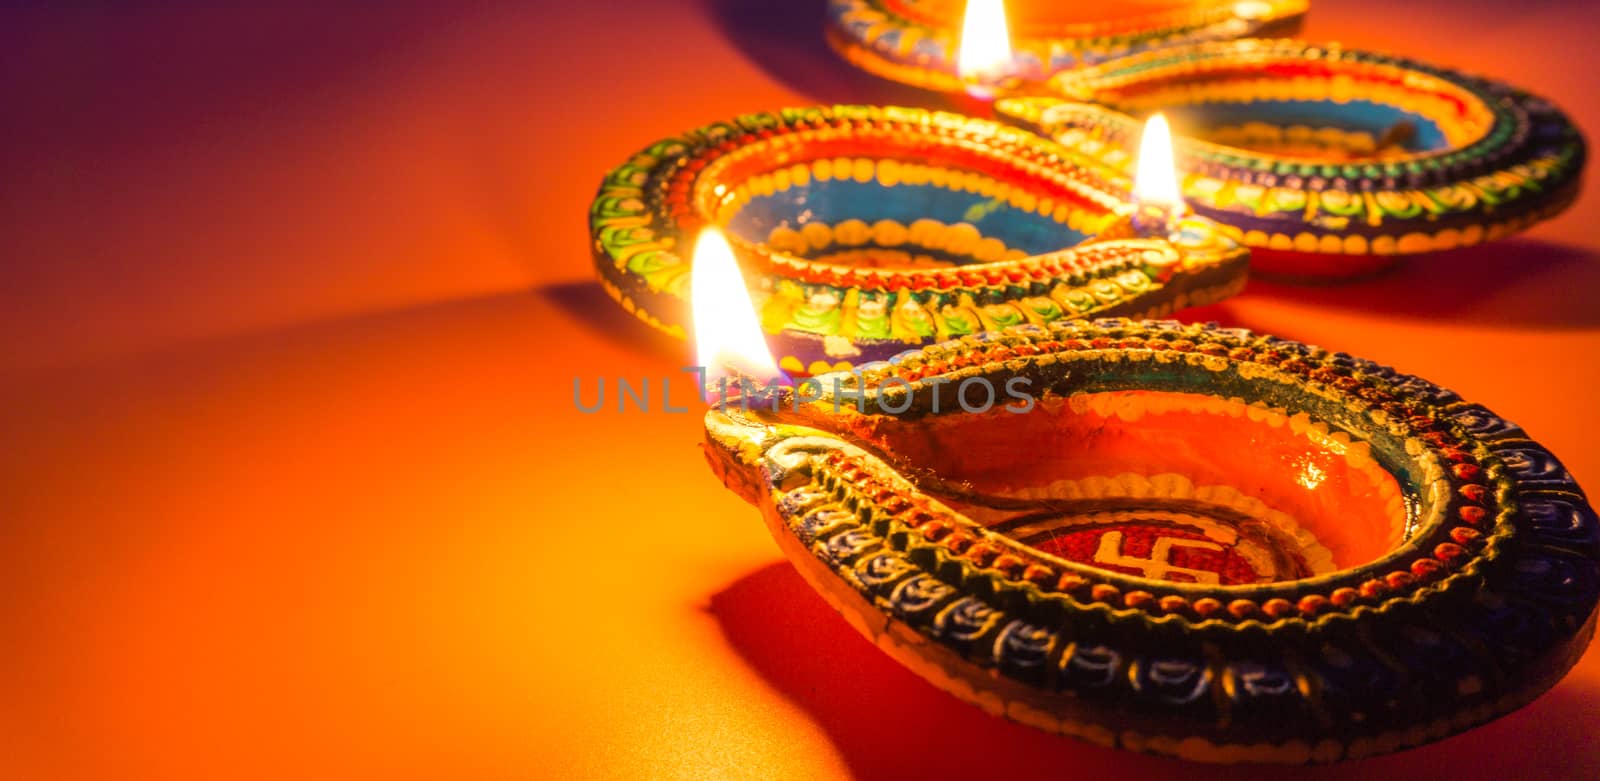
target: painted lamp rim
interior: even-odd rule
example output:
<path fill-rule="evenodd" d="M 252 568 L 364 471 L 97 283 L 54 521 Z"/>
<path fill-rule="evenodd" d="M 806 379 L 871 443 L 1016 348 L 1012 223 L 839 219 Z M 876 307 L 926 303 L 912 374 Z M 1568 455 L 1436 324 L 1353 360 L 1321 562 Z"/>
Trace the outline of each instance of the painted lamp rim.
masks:
<path fill-rule="evenodd" d="M 1244 330 L 1156 321 L 1060 321 L 965 337 L 831 378 L 855 383 L 842 412 L 828 412 L 829 394 L 791 414 L 712 409 L 706 416 L 708 461 L 725 483 L 760 508 L 781 548 L 812 585 L 874 642 L 928 680 L 996 715 L 1111 746 L 1202 761 L 1304 763 L 1361 758 L 1433 741 L 1508 713 L 1554 685 L 1577 660 L 1593 634 L 1600 589 L 1600 522 L 1565 467 L 1515 425 L 1435 384 L 1362 359 Z M 909 424 L 964 412 L 926 410 L 927 392 L 940 381 L 985 377 L 996 382 L 1031 377 L 1042 400 L 1131 389 L 1182 388 L 1264 404 L 1256 415 L 1330 409 L 1339 430 L 1407 477 L 1409 532 L 1384 555 L 1316 577 L 1234 586 L 1157 581 L 1063 559 L 992 530 L 942 500 L 924 471 L 898 463 L 885 411 L 915 396 Z"/>
<path fill-rule="evenodd" d="M 1291 34 L 1298 29 L 1310 0 L 1211 0 L 1111 19 L 1030 26 L 1025 19 L 1012 19 L 1013 72 L 1029 83 L 1042 81 L 1054 73 L 1095 64 L 1144 50 L 1199 40 L 1220 40 L 1272 34 Z M 906 0 L 828 0 L 826 38 L 835 51 L 852 64 L 878 76 L 932 90 L 957 93 L 964 88 L 956 68 L 963 3 L 930 3 L 938 8 L 921 9 Z"/>
<path fill-rule="evenodd" d="M 960 194 L 1053 226 L 1068 244 L 1033 256 L 985 236 L 965 221 L 889 220 L 774 225 L 762 236 L 728 236 L 762 312 L 769 343 L 786 371 L 796 375 L 820 373 L 883 358 L 945 338 L 1017 323 L 1096 315 L 1159 315 L 1224 298 L 1243 287 L 1248 253 L 1234 232 L 1191 214 L 1166 239 L 1140 238 L 1132 226 L 1128 177 L 1096 157 L 1005 124 L 948 113 L 898 107 L 824 106 L 745 115 L 651 144 L 606 175 L 590 209 L 589 222 L 597 271 L 602 285 L 624 308 L 655 328 L 683 338 L 689 321 L 689 247 L 701 226 L 728 223 L 752 200 L 833 179 L 880 187 L 925 187 Z M 920 246 L 918 242 L 944 251 L 959 246 L 971 262 L 937 267 L 869 268 L 806 253 L 819 247 Z M 816 327 L 795 313 L 815 302 L 827 314 L 872 302 L 895 327 L 844 329 L 843 314 Z"/>
<path fill-rule="evenodd" d="M 1453 125 L 1434 115 L 1447 140 L 1440 148 L 1405 151 L 1357 161 L 1333 152 L 1322 159 L 1307 153 L 1279 154 L 1194 138 L 1177 138 L 1176 152 L 1186 200 L 1197 213 L 1240 228 L 1249 246 L 1281 254 L 1257 257 L 1258 271 L 1339 275 L 1387 264 L 1393 256 L 1453 249 L 1508 236 L 1561 213 L 1576 197 L 1586 156 L 1586 141 L 1567 115 L 1549 101 L 1506 84 L 1406 58 L 1291 40 L 1249 40 L 1184 46 L 1144 53 L 1053 78 L 1054 96 L 1002 99 L 996 109 L 1007 119 L 1070 144 L 1096 138 L 1112 149 L 1127 150 L 1137 143 L 1140 121 L 1121 110 L 1144 111 L 1163 107 L 1163 85 L 1213 74 L 1249 74 L 1249 87 L 1212 88 L 1216 104 L 1254 100 L 1258 95 L 1323 103 L 1335 111 L 1386 95 L 1402 109 L 1426 105 L 1430 111 L 1458 111 L 1462 120 Z M 1338 128 L 1283 127 L 1260 121 L 1262 128 L 1311 136 Z M 1187 104 L 1198 93 L 1192 89 L 1181 100 Z"/>

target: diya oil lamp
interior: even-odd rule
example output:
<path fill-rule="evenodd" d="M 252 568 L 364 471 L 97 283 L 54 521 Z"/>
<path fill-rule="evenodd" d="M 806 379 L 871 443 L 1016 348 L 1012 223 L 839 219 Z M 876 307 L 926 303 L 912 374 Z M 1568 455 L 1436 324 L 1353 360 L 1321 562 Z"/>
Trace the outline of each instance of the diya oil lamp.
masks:
<path fill-rule="evenodd" d="M 601 285 L 625 308 L 653 326 L 683 337 L 689 319 L 689 241 L 707 224 L 722 227 L 755 297 L 762 329 L 784 372 L 799 377 L 881 360 L 913 347 L 1006 326 L 1102 315 L 1156 316 L 1221 299 L 1243 288 L 1248 254 L 1235 231 L 1191 214 L 1158 231 L 1137 224 L 1133 183 L 1099 139 L 1066 146 L 1024 130 L 981 119 L 914 108 L 831 106 L 746 115 L 649 145 L 606 176 L 589 212 L 591 233 Z"/>
<path fill-rule="evenodd" d="M 1511 711 L 1548 689 L 1575 663 L 1592 637 L 1600 587 L 1600 521 L 1562 464 L 1510 422 L 1431 383 L 1361 359 L 1239 329 L 1113 319 L 1028 325 L 964 337 L 821 378 L 823 398 L 768 411 L 712 410 L 705 415 L 707 461 L 727 486 L 759 508 L 781 549 L 806 580 L 874 644 L 935 685 L 999 717 L 1108 746 L 1207 762 L 1321 763 L 1377 755 L 1440 739 Z M 977 384 L 1030 388 L 1029 403 L 986 407 L 952 398 Z"/>
<path fill-rule="evenodd" d="M 1291 34 L 1297 28 L 1308 6 L 1307 0 L 1117 0 L 1089 3 L 1012 1 L 1003 13 L 1000 0 L 829 0 L 827 14 L 827 40 L 837 52 L 854 65 L 886 78 L 946 93 L 961 93 L 971 84 L 959 68 L 966 42 L 960 33 L 977 19 L 988 26 L 996 16 L 1009 23 L 1012 53 L 1007 64 L 1008 90 L 1040 84 L 1053 74 L 1151 49 L 1186 42 L 1233 39 L 1247 36 Z"/>
<path fill-rule="evenodd" d="M 1056 97 L 1018 97 L 998 102 L 999 116 L 1074 146 L 1112 155 L 1108 162 L 1123 166 L 1140 127 L 1138 117 L 1158 109 L 1172 115 L 1188 135 L 1176 144 L 1184 198 L 1197 214 L 1241 229 L 1258 272 L 1307 277 L 1345 276 L 1375 270 L 1403 255 L 1464 247 L 1509 235 L 1559 213 L 1575 199 L 1586 154 L 1584 140 L 1567 116 L 1548 101 L 1509 85 L 1404 58 L 1289 40 L 1245 40 L 1180 46 L 1136 54 L 1052 77 L 1049 87 Z"/>

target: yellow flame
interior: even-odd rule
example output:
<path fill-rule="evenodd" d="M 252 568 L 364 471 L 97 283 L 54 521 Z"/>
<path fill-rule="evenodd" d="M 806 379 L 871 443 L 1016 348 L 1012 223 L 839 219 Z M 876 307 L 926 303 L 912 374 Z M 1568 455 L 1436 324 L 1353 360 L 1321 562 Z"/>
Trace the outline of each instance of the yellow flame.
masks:
<path fill-rule="evenodd" d="M 1141 205 L 1159 207 L 1181 212 L 1184 204 L 1179 187 L 1170 128 L 1164 115 L 1158 111 L 1148 119 L 1143 130 L 1138 158 L 1133 194 L 1135 201 Z"/>
<path fill-rule="evenodd" d="M 709 226 L 701 232 L 695 243 L 691 273 L 691 298 L 698 362 L 706 371 L 706 381 L 711 384 L 736 372 L 764 383 L 780 376 L 764 339 L 752 301 L 728 241 L 719 229 Z"/>
<path fill-rule="evenodd" d="M 971 81 L 990 81 L 1004 76 L 1012 61 L 1012 51 L 1003 0 L 968 0 L 965 11 L 957 59 L 957 72 L 961 79 Z"/>

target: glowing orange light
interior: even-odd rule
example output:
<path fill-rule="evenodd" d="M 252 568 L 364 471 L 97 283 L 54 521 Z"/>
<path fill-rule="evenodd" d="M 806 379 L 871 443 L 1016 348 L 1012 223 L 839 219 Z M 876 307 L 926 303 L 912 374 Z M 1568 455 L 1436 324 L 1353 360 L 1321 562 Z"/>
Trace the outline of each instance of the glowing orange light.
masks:
<path fill-rule="evenodd" d="M 718 228 L 708 227 L 701 232 L 695 243 L 691 273 L 691 298 L 698 362 L 706 371 L 706 382 L 711 383 L 735 373 L 765 382 L 781 375 L 766 344 L 747 288 L 727 239 Z"/>
<path fill-rule="evenodd" d="M 972 85 L 991 83 L 1004 77 L 1012 62 L 1012 51 L 1003 0 L 967 0 L 957 58 L 957 71 L 960 78 Z"/>
<path fill-rule="evenodd" d="M 1148 119 L 1143 130 L 1138 158 L 1133 192 L 1134 200 L 1142 206 L 1163 208 L 1179 214 L 1184 210 L 1184 204 L 1179 187 L 1170 128 L 1164 114 L 1157 112 Z"/>

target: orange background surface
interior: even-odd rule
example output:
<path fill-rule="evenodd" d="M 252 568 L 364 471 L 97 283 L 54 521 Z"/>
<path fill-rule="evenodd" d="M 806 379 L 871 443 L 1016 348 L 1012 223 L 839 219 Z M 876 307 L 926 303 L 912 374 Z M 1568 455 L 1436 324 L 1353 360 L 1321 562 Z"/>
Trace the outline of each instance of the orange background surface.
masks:
<path fill-rule="evenodd" d="M 584 214 L 602 172 L 653 139 L 737 113 L 814 102 L 935 103 L 931 97 L 850 71 L 822 47 L 819 2 L 609 0 L 566 3 L 275 3 L 251 10 L 192 2 L 43 5 L 0 17 L 0 533 L 0 778 L 609 778 L 1279 777 L 1281 771 L 1204 768 L 1097 748 L 990 718 L 920 682 L 860 639 L 789 569 L 752 510 L 718 484 L 700 459 L 697 415 L 576 412 L 573 378 L 676 377 L 689 348 L 644 330 L 611 305 L 592 282 Z M 1413 261 L 1373 281 L 1316 289 L 1254 282 L 1244 296 L 1196 315 L 1360 354 L 1433 379 L 1516 420 L 1562 457 L 1581 482 L 1599 487 L 1600 200 L 1590 195 L 1562 218 L 1509 242 Z M 1305 35 L 1400 52 L 1537 87 L 1589 128 L 1600 128 L 1592 74 L 1600 63 L 1600 19 L 1582 0 L 1320 1 Z M 1530 707 L 1470 734 L 1397 756 L 1309 771 L 1308 777 L 1600 778 L 1600 652 L 1590 652 L 1566 680 Z"/>

